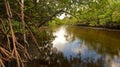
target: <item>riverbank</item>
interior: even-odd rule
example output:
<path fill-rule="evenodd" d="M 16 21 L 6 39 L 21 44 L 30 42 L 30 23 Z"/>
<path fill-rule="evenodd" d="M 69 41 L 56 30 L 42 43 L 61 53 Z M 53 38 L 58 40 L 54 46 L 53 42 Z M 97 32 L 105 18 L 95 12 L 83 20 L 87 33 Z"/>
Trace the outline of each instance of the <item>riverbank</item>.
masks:
<path fill-rule="evenodd" d="M 75 26 L 84 27 L 85 28 L 98 29 L 111 31 L 120 31 L 120 28 L 114 27 L 101 26 L 92 26 L 85 24 L 75 24 Z"/>

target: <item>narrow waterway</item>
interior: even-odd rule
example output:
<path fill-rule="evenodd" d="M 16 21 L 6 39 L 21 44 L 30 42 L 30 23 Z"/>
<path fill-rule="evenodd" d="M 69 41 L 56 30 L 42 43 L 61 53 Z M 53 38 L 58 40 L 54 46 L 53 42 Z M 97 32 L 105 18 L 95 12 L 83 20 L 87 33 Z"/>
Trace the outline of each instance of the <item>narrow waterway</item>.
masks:
<path fill-rule="evenodd" d="M 51 35 L 54 37 L 49 41 L 51 45 L 50 47 L 49 45 L 49 50 L 48 48 L 46 53 L 46 49 L 43 50 L 42 53 L 43 54 L 39 53 L 37 55 L 37 51 L 35 52 L 33 49 L 33 54 L 36 53 L 35 59 L 27 64 L 27 66 L 32 67 L 120 67 L 120 31 L 112 30 L 105 29 L 84 27 L 72 26 L 60 26 L 51 28 L 51 27 L 46 30 L 47 34 Z M 46 45 L 42 47 L 44 47 L 45 49 Z M 38 60 L 36 57 L 39 57 Z M 40 59 L 43 58 L 44 58 L 45 56 L 45 59 Z M 48 33 L 51 32 L 52 34 Z M 43 56 L 40 56 L 41 54 Z M 50 44 L 46 44 L 48 45 Z"/>

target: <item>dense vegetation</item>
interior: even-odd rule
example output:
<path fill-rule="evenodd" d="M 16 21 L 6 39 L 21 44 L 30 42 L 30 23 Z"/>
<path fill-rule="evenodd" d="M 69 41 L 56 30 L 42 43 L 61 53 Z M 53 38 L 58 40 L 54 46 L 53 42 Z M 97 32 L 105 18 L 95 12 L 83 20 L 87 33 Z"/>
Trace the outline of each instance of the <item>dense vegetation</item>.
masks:
<path fill-rule="evenodd" d="M 63 24 L 75 24 L 85 26 L 92 26 L 103 27 L 112 28 L 116 28 L 116 29 L 120 28 L 120 1 L 118 0 L 91 0 L 87 1 L 83 1 L 75 5 L 76 6 L 72 9 L 74 9 L 69 15 L 71 16 L 67 16 L 67 14 L 65 18 L 61 20 L 57 20 L 56 24 L 59 24 L 57 23 L 59 22 Z"/>
<path fill-rule="evenodd" d="M 81 9 L 77 12 L 79 13 L 77 13 L 81 21 L 80 22 L 86 23 L 92 26 L 102 26 L 112 28 L 120 28 L 120 1 L 118 0 L 95 0 L 97 1 L 93 1 L 86 3 L 82 5 L 81 4 Z M 85 7 L 82 7 L 83 6 Z"/>
<path fill-rule="evenodd" d="M 28 40 L 29 36 L 35 43 L 37 47 L 39 47 L 38 43 L 34 35 L 36 31 L 39 28 L 43 25 L 48 22 L 50 23 L 59 24 L 63 23 L 64 24 L 70 24 L 77 23 L 78 25 L 97 26 L 109 27 L 116 28 L 120 28 L 120 1 L 118 0 L 0 0 L 0 41 L 0 65 L 3 67 L 5 66 L 5 62 L 8 62 L 14 59 L 16 61 L 17 61 L 17 67 L 24 66 L 23 59 L 26 60 L 31 59 L 27 51 L 27 47 L 29 46 Z M 58 17 L 63 14 L 65 14 L 65 18 L 61 20 Z M 25 55 L 21 55 L 22 52 Z"/>

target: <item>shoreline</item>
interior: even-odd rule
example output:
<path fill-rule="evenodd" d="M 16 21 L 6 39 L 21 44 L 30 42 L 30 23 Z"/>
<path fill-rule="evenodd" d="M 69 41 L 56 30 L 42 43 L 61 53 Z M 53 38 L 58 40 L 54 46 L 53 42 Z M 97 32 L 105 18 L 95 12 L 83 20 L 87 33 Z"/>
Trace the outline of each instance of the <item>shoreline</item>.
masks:
<path fill-rule="evenodd" d="M 105 27 L 101 26 L 90 26 L 78 25 L 74 25 L 74 26 L 87 28 L 94 29 L 104 30 L 111 31 L 119 31 L 120 33 L 120 29 L 114 28 Z"/>

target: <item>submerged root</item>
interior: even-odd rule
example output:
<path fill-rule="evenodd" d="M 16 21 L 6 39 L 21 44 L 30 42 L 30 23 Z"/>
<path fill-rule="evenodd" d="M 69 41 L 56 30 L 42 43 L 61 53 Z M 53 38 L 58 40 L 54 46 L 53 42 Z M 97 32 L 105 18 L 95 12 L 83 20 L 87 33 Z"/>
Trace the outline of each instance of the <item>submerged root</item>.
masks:
<path fill-rule="evenodd" d="M 13 45 L 12 43 L 13 47 L 12 51 L 11 49 L 10 51 L 5 48 L 0 46 L 0 67 L 5 67 L 5 63 L 3 62 L 7 62 L 11 61 L 11 63 L 13 59 L 15 59 L 17 63 L 17 67 L 24 67 L 24 63 L 25 59 L 28 59 L 26 60 L 31 59 L 28 52 L 27 53 L 27 48 L 26 48 L 20 44 L 16 43 L 16 44 Z M 23 54 L 25 55 L 22 55 Z"/>

